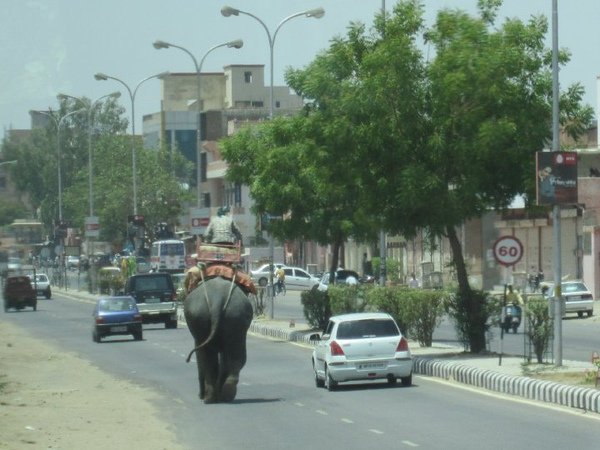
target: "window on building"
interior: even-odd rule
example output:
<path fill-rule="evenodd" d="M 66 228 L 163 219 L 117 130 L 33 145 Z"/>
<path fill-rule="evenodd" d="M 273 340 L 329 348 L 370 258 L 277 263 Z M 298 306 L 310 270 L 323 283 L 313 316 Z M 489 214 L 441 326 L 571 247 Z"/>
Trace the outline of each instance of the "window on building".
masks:
<path fill-rule="evenodd" d="M 252 107 L 259 108 L 260 108 L 264 107 L 264 102 L 262 101 L 254 101 L 251 103 Z"/>
<path fill-rule="evenodd" d="M 249 101 L 236 101 L 235 104 L 235 108 L 247 108 L 251 107 L 251 102 Z"/>
<path fill-rule="evenodd" d="M 275 101 L 275 106 L 276 108 L 280 108 L 281 104 L 280 105 L 280 101 Z"/>
<path fill-rule="evenodd" d="M 253 79 L 253 76 L 251 71 L 248 71 L 244 72 L 244 79 L 245 83 L 252 83 Z"/>

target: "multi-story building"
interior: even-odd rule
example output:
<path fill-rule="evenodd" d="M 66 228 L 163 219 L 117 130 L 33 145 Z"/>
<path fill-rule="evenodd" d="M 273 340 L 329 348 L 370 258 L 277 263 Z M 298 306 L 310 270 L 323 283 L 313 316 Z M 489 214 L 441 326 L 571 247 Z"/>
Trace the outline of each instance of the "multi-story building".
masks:
<path fill-rule="evenodd" d="M 225 181 L 226 165 L 221 156 L 217 143 L 220 138 L 230 135 L 243 125 L 267 120 L 270 113 L 270 86 L 264 84 L 264 65 L 227 65 L 222 73 L 201 73 L 200 78 L 200 95 L 198 100 L 198 75 L 194 73 L 174 73 L 161 78 L 161 111 L 143 117 L 144 144 L 148 147 L 155 147 L 163 143 L 174 151 L 179 151 L 189 160 L 196 164 L 198 111 L 200 110 L 200 133 L 202 141 L 200 157 L 201 197 L 200 202 L 209 215 L 214 215 L 218 206 L 231 205 L 233 217 L 244 235 L 246 247 L 254 247 L 262 238 L 257 231 L 257 220 L 250 210 L 251 204 L 248 187 Z M 303 100 L 286 86 L 273 86 L 274 115 L 296 114 L 303 106 Z M 182 226 L 189 229 L 191 219 L 190 215 L 179 218 Z M 197 183 L 195 172 L 193 184 Z"/>

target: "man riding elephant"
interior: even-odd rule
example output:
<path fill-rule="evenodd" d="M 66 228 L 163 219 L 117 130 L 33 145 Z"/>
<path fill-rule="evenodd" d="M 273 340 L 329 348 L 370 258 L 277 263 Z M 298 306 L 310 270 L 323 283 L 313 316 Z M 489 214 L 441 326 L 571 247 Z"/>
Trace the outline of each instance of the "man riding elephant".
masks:
<path fill-rule="evenodd" d="M 212 217 L 206 232 L 206 242 L 217 244 L 222 244 L 231 245 L 242 241 L 242 235 L 239 229 L 229 214 L 230 210 L 229 206 L 220 207 L 217 212 L 217 216 Z"/>

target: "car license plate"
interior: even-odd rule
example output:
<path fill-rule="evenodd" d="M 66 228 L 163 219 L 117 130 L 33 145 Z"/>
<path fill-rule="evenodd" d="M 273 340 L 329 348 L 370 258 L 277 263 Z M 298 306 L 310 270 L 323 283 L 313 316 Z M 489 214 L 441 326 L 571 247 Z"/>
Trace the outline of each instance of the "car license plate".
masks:
<path fill-rule="evenodd" d="M 358 367 L 359 370 L 381 369 L 382 369 L 386 366 L 382 363 L 365 363 L 363 364 L 359 364 Z"/>
<path fill-rule="evenodd" d="M 127 327 L 125 326 L 114 326 L 110 328 L 111 333 L 112 332 L 125 332 L 127 331 Z"/>

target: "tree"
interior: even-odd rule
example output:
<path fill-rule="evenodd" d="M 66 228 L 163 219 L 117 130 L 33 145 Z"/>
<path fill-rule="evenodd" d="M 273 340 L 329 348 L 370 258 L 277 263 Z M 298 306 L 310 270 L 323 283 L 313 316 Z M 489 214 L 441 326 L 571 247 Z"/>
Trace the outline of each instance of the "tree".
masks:
<path fill-rule="evenodd" d="M 91 137 L 89 141 L 88 113 L 84 106 L 90 106 L 90 101 L 84 98 L 80 101 L 72 99 L 62 101 L 58 112 L 49 111 L 57 120 L 49 120 L 46 128 L 32 130 L 31 140 L 4 140 L 3 151 L 5 156 L 19 161 L 10 173 L 20 175 L 11 177 L 19 191 L 27 194 L 35 211 L 40 209 L 40 220 L 45 223 L 48 234 L 58 218 L 58 195 L 57 124 L 60 118 L 73 111 L 79 111 L 83 106 L 84 111 L 70 116 L 60 127 L 62 191 L 63 195 L 63 216 L 72 226 L 83 229 L 84 221 L 89 214 L 89 151 L 91 143 L 93 174 L 94 215 L 98 215 L 101 226 L 101 239 L 120 245 L 127 233 L 127 216 L 133 214 L 131 136 L 124 133 L 128 122 L 122 116 L 125 110 L 112 99 L 96 104 L 89 115 L 92 120 Z M 150 150 L 141 148 L 141 141 L 136 140 L 138 195 L 139 213 L 147 217 L 147 229 L 151 229 L 155 223 L 167 221 L 173 223 L 181 210 L 183 201 L 190 198 L 190 194 L 183 191 L 179 180 L 188 180 L 191 172 L 191 166 L 176 152 L 172 153 L 164 149 Z"/>
<path fill-rule="evenodd" d="M 15 219 L 19 218 L 23 218 L 24 205 L 20 202 L 10 200 L 0 199 L 0 227 L 13 223 Z"/>
<path fill-rule="evenodd" d="M 127 216 L 133 214 L 132 195 L 131 136 L 104 136 L 97 141 L 94 150 L 93 176 L 94 214 L 99 217 L 101 238 L 120 246 L 127 234 Z M 146 218 L 145 225 L 147 230 L 152 230 L 155 224 L 162 222 L 173 222 L 182 210 L 182 203 L 191 196 L 182 190 L 178 179 L 187 177 L 191 171 L 190 164 L 184 161 L 181 155 L 169 155 L 165 149 L 155 150 L 138 148 L 136 152 L 137 158 L 137 183 L 138 213 Z M 89 168 L 85 166 L 79 171 L 72 184 L 65 192 L 65 203 L 72 217 L 76 218 L 74 225 L 83 229 L 83 221 L 89 214 Z"/>

